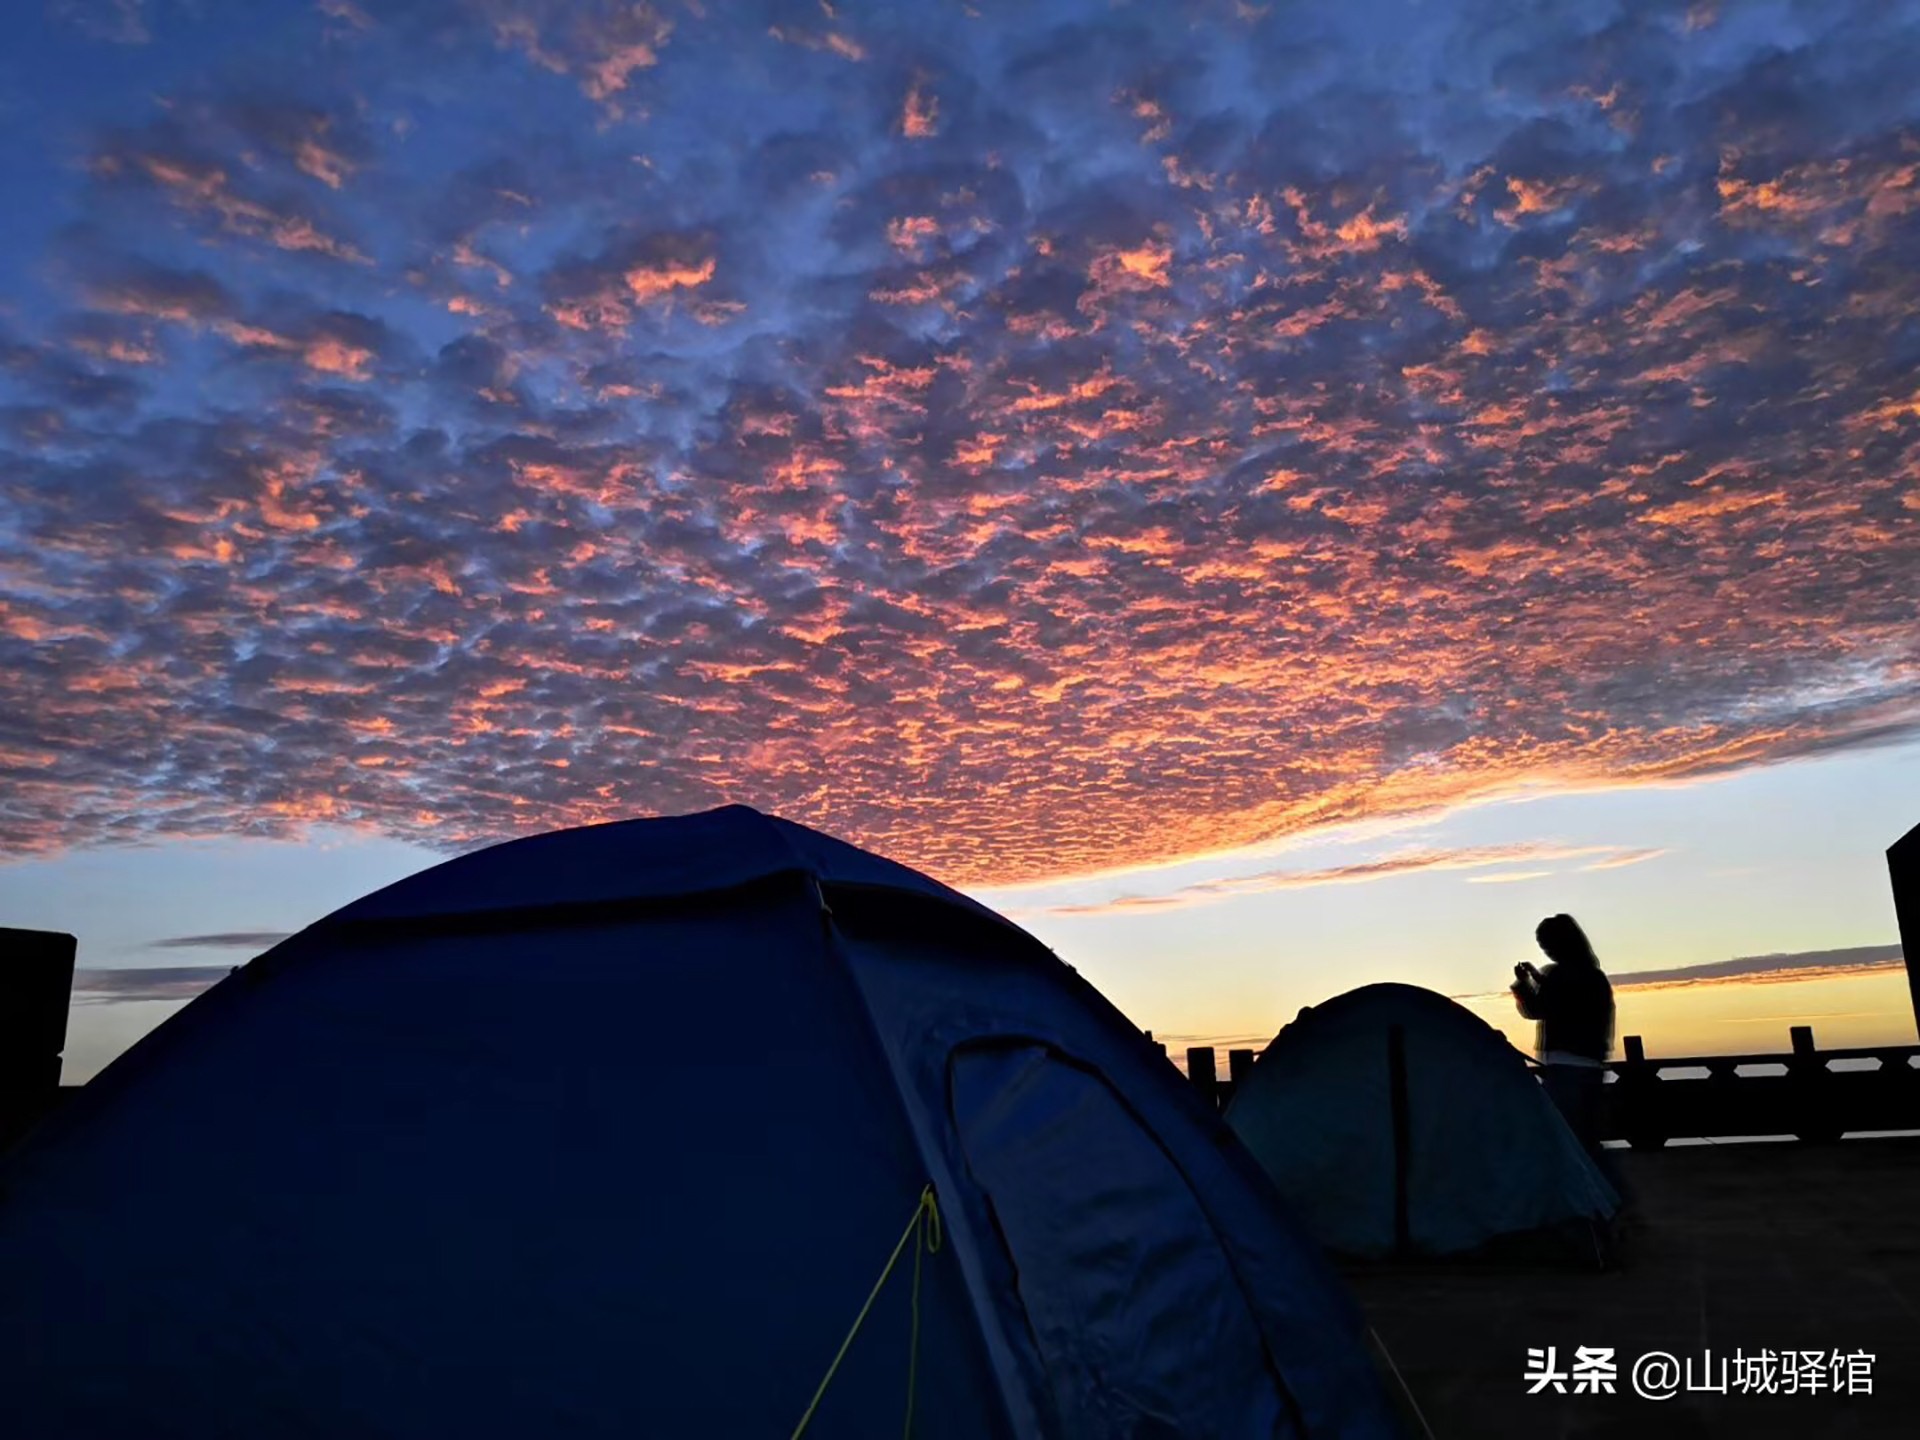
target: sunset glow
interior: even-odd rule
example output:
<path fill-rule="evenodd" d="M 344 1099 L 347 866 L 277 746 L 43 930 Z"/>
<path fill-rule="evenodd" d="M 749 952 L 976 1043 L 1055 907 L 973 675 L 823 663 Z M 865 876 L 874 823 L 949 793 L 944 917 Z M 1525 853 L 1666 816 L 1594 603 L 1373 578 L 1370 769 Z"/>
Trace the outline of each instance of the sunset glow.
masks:
<path fill-rule="evenodd" d="M 1419 880 L 1538 910 L 1556 876 L 1635 886 L 1686 851 L 1657 830 L 1415 837 L 1365 854 L 1284 855 L 1340 826 L 1423 822 L 1545 794 L 1602 796 L 1907 749 L 1920 721 L 1920 91 L 1920 6 L 1464 5 L 1024 4 L 496 0 L 264 3 L 81 0 L 26 10 L 0 88 L 14 143 L 0 170 L 10 233 L 0 241 L 0 848 L 15 868 L 118 846 L 343 834 L 432 855 L 550 828 L 743 801 L 862 843 L 981 893 L 1065 886 L 1029 908 L 1043 927 L 1238 913 L 1312 889 L 1363 900 Z M 1642 967 L 1732 958 L 1746 933 L 1642 957 Z M 1887 908 L 1857 935 L 1811 935 L 1803 948 L 1894 941 Z M 177 935 L 280 925 L 231 911 Z M 1167 866 L 1265 852 L 1169 880 Z M 1865 865 L 1899 832 L 1858 837 Z"/>

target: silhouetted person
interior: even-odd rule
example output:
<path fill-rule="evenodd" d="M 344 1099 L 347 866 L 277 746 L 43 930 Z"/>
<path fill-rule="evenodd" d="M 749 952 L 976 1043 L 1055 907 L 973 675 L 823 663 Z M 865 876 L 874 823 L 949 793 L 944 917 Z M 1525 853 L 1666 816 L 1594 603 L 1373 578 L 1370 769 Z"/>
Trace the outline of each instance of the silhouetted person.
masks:
<path fill-rule="evenodd" d="M 1546 1090 L 1583 1146 L 1599 1159 L 1598 1107 L 1613 1036 L 1614 1008 L 1610 983 L 1600 968 L 1589 941 L 1572 917 L 1561 913 L 1540 922 L 1535 939 L 1551 963 L 1543 973 L 1527 962 L 1516 966 L 1512 990 L 1522 1014 L 1537 1021 L 1537 1051 Z"/>

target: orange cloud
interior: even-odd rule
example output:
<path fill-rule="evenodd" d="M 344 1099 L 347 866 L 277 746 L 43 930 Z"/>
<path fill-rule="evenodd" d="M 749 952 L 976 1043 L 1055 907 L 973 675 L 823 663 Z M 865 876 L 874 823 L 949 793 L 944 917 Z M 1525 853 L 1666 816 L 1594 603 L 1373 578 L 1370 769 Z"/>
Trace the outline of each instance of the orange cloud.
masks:
<path fill-rule="evenodd" d="M 716 261 L 709 257 L 699 263 L 691 264 L 666 263 L 655 266 L 637 266 L 625 272 L 623 279 L 628 294 L 638 303 L 644 304 L 677 290 L 704 285 L 714 277 Z"/>
<path fill-rule="evenodd" d="M 322 338 L 309 343 L 303 351 L 303 359 L 309 368 L 319 372 L 362 381 L 369 378 L 368 366 L 374 357 L 372 351 L 329 338 Z"/>
<path fill-rule="evenodd" d="M 309 137 L 301 140 L 296 148 L 295 163 L 302 172 L 320 181 L 331 189 L 339 190 L 352 172 L 353 167 L 343 156 L 327 148 L 319 139 Z"/>
<path fill-rule="evenodd" d="M 283 250 L 315 253 L 358 264 L 371 264 L 369 257 L 352 245 L 322 231 L 311 219 L 244 196 L 234 191 L 225 168 L 155 153 L 132 155 L 130 163 L 161 187 L 179 208 L 216 218 L 225 232 L 263 240 Z M 111 157 L 99 163 L 110 172 L 119 169 L 121 162 Z"/>
<path fill-rule="evenodd" d="M 900 121 L 901 134 L 910 139 L 925 139 L 936 135 L 939 109 L 937 99 L 923 90 L 917 82 L 909 90 L 903 105 Z"/>

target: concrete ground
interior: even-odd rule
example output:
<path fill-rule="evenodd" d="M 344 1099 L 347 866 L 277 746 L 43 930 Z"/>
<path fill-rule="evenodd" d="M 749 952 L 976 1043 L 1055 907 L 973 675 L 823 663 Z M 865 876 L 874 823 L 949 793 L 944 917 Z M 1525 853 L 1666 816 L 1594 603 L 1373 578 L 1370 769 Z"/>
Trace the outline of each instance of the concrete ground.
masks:
<path fill-rule="evenodd" d="M 1654 1152 L 1616 1152 L 1635 1210 L 1616 1271 L 1604 1273 L 1540 1264 L 1444 1264 L 1348 1269 L 1349 1283 L 1438 1440 L 1512 1436 L 1543 1440 L 1663 1440 L 1667 1437 L 1785 1437 L 1814 1440 L 1920 1436 L 1920 1139 L 1848 1140 L 1828 1146 L 1768 1143 L 1676 1147 Z M 1870 1352 L 1872 1393 L 1686 1394 L 1658 1402 L 1634 1394 L 1629 1372 L 1637 1356 L 1657 1350 L 1692 1363 L 1696 1381 L 1710 1374 L 1702 1361 L 1767 1350 Z M 1550 1347 L 1565 1370 L 1578 1346 L 1614 1348 L 1616 1394 L 1527 1394 L 1527 1350 Z"/>

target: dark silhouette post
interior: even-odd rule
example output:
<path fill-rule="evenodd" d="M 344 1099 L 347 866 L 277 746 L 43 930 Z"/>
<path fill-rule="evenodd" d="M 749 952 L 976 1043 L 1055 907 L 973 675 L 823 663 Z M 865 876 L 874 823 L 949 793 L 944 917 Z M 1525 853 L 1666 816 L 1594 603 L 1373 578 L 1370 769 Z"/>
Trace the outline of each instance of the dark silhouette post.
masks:
<path fill-rule="evenodd" d="M 1792 1090 L 1793 1133 L 1801 1140 L 1808 1142 L 1827 1142 L 1840 1139 L 1841 1129 L 1835 1122 L 1829 1102 L 1831 1088 L 1826 1061 L 1817 1051 L 1811 1026 L 1790 1026 L 1791 1054 L 1787 1064 Z"/>
<path fill-rule="evenodd" d="M 1887 856 L 1895 903 L 1896 914 L 1916 1025 L 1920 1030 L 1920 970 L 1915 969 L 1920 947 L 1920 826 L 1916 826 L 1888 848 Z"/>
<path fill-rule="evenodd" d="M 1646 1060 L 1642 1036 L 1630 1035 L 1623 1040 L 1624 1060 L 1617 1069 L 1615 1083 L 1607 1088 L 1613 1091 L 1613 1138 L 1625 1139 L 1633 1149 L 1657 1149 L 1664 1146 L 1668 1138 L 1659 1111 L 1657 1087 L 1662 1083 L 1654 1066 Z"/>
<path fill-rule="evenodd" d="M 1255 1052 L 1250 1049 L 1230 1049 L 1228 1055 L 1230 1079 L 1236 1090 L 1244 1081 L 1250 1072 L 1255 1060 Z"/>
<path fill-rule="evenodd" d="M 69 934 L 0 928 L 0 1147 L 28 1128 L 58 1097 L 77 940 Z"/>
<path fill-rule="evenodd" d="M 1200 1090 L 1210 1104 L 1218 1106 L 1218 1082 L 1215 1052 L 1212 1047 L 1192 1047 L 1187 1050 L 1187 1070 L 1189 1078 Z"/>

